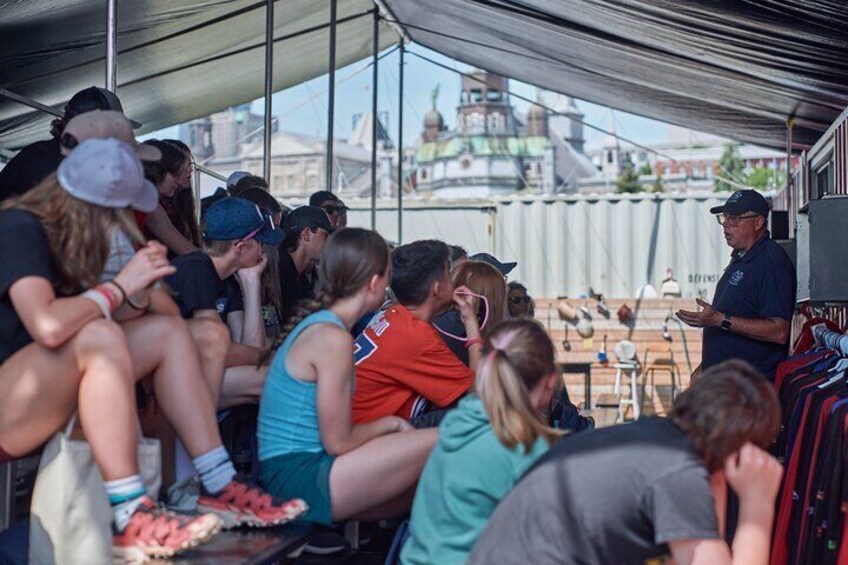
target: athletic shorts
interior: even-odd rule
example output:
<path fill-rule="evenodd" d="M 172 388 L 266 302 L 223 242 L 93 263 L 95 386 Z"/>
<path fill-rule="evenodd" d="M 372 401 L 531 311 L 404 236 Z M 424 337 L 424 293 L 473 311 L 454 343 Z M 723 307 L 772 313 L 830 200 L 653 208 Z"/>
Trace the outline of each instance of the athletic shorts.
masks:
<path fill-rule="evenodd" d="M 334 458 L 322 451 L 320 452 L 302 452 L 276 456 L 260 462 L 262 484 L 270 494 L 286 500 L 294 498 L 303 499 L 309 507 L 308 512 L 298 520 L 332 526 L 332 516 L 329 477 Z"/>

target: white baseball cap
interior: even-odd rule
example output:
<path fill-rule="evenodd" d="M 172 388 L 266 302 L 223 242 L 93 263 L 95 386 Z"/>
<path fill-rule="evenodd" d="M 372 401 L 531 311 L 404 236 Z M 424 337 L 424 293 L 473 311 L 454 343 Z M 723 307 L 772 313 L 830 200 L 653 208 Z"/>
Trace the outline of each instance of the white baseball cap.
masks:
<path fill-rule="evenodd" d="M 74 148 L 58 167 L 57 178 L 63 189 L 71 195 L 88 203 L 109 208 L 123 208 L 130 207 L 143 212 L 152 212 L 158 206 L 158 193 L 154 185 L 145 178 L 143 168 L 135 149 L 128 144 L 113 138 L 92 138 L 84 141 Z"/>

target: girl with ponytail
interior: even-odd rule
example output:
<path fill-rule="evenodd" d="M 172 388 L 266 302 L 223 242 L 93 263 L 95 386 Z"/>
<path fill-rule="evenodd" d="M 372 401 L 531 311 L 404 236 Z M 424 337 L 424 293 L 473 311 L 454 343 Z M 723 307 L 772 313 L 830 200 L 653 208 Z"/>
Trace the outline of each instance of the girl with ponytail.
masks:
<path fill-rule="evenodd" d="M 499 323 L 487 336 L 476 380 L 476 393 L 463 398 L 456 409 L 446 415 L 440 426 L 438 442 L 425 467 L 418 486 L 411 516 L 411 535 L 403 549 L 401 560 L 403 564 L 434 563 L 464 563 L 498 503 L 512 488 L 527 468 L 546 452 L 559 435 L 558 431 L 547 426 L 543 413 L 552 400 L 556 377 L 553 345 L 542 326 L 531 320 L 516 320 Z"/>
<path fill-rule="evenodd" d="M 374 520 L 408 513 L 415 486 L 427 457 L 437 438 L 437 429 L 415 430 L 402 418 L 390 416 L 362 424 L 352 424 L 352 399 L 354 386 L 353 343 L 351 328 L 366 313 L 376 310 L 383 301 L 391 269 L 388 246 L 376 232 L 356 228 L 337 231 L 328 240 L 318 267 L 318 290 L 316 300 L 303 302 L 283 329 L 282 343 L 271 364 L 260 403 L 258 427 L 259 453 L 262 482 L 274 494 L 296 493 L 310 506 L 304 520 L 327 525 L 351 518 Z"/>

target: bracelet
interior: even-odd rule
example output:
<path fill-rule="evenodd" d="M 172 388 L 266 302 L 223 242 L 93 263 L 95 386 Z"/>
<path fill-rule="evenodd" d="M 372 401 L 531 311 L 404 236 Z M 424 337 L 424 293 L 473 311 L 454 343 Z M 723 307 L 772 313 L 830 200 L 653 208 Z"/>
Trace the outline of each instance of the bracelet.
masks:
<path fill-rule="evenodd" d="M 105 294 L 94 289 L 90 289 L 79 295 L 94 302 L 99 307 L 104 318 L 111 321 L 111 314 L 110 303 Z"/>
<path fill-rule="evenodd" d="M 121 298 L 121 302 L 128 302 L 128 296 L 126 292 L 120 284 L 118 284 L 115 280 L 111 280 L 107 282 L 112 285 L 120 292 Z"/>
<path fill-rule="evenodd" d="M 466 341 L 465 346 L 466 349 L 471 349 L 469 348 L 475 345 L 481 345 L 481 347 L 484 343 L 484 339 L 477 337 L 479 338 L 471 338 Z"/>
<path fill-rule="evenodd" d="M 150 306 L 150 302 L 145 306 L 141 306 L 133 302 L 129 295 L 126 292 L 114 279 L 108 282 L 115 286 L 120 292 L 124 303 L 125 303 L 131 308 L 135 310 L 142 311 L 148 310 Z"/>
<path fill-rule="evenodd" d="M 135 303 L 131 300 L 129 296 L 127 296 L 126 301 L 127 305 L 131 308 L 138 311 L 147 311 L 150 307 L 150 298 L 146 305 L 142 306 Z"/>

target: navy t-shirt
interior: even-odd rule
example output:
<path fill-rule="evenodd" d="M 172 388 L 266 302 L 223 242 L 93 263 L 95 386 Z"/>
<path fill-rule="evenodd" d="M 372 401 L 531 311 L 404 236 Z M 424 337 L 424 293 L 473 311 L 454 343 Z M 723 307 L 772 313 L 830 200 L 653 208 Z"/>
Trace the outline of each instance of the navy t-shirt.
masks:
<path fill-rule="evenodd" d="M 233 276 L 223 280 L 218 276 L 211 258 L 200 250 L 176 258 L 171 262 L 177 269 L 176 273 L 166 278 L 166 282 L 174 292 L 174 298 L 180 309 L 182 317 L 188 319 L 192 318 L 195 311 L 202 310 L 216 310 L 224 323 L 230 312 L 243 310 L 243 299 L 240 287 Z"/>
<path fill-rule="evenodd" d="M 39 221 L 31 213 L 15 209 L 0 210 L 0 365 L 15 353 L 33 341 L 13 306 L 9 294 L 10 287 L 21 278 L 32 276 L 48 279 L 55 288 L 58 282 L 57 276 L 53 269 L 52 256 L 46 232 Z"/>
<path fill-rule="evenodd" d="M 736 317 L 758 319 L 778 318 L 791 321 L 795 305 L 796 277 L 794 267 L 788 255 L 768 234 L 741 257 L 734 253 L 730 263 L 718 283 L 712 305 L 720 312 Z M 732 358 L 738 358 L 750 363 L 770 380 L 774 379 L 776 366 L 787 357 L 787 344 L 776 344 L 749 338 L 714 327 L 704 329 L 703 338 L 702 370 Z"/>

